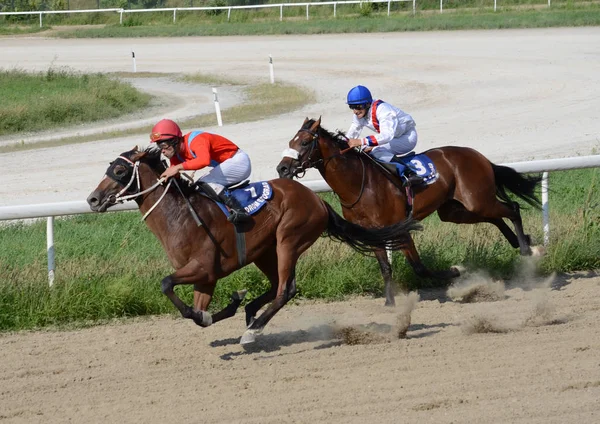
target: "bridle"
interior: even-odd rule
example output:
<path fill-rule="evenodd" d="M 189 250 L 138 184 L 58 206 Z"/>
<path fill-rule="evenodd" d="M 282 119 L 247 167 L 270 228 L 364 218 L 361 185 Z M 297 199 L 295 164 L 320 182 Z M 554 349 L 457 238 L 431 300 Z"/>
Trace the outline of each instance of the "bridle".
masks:
<path fill-rule="evenodd" d="M 139 160 L 134 162 L 122 155 L 117 158 L 125 162 L 132 170 L 131 177 L 127 183 L 123 183 L 119 177 L 113 172 L 109 173 L 107 170 L 107 177 L 108 177 L 117 183 L 124 185 L 123 189 L 117 193 L 108 197 L 108 201 L 113 204 L 123 203 L 126 201 L 134 199 L 155 190 L 160 185 L 162 185 L 165 180 L 165 178 L 157 179 L 157 182 L 150 187 L 140 192 L 140 185 L 139 168 L 140 162 Z M 152 212 L 165 196 L 174 179 L 170 179 L 163 193 L 155 203 L 142 217 L 142 221 L 146 219 L 148 215 Z M 134 182 L 135 180 L 137 191 L 130 194 L 126 194 Z M 113 167 L 111 165 L 110 171 Z"/>
<path fill-rule="evenodd" d="M 315 150 L 318 143 L 319 136 L 317 132 L 314 132 L 308 129 L 300 129 L 299 132 L 304 132 L 310 135 L 312 138 L 310 142 L 310 147 L 305 161 L 301 162 L 299 166 L 294 170 L 293 176 L 299 179 L 304 177 L 307 169 L 311 168 L 315 168 L 322 163 L 326 164 L 325 160 L 322 158 L 312 161 L 311 158 Z M 300 153 L 296 150 L 291 148 L 287 148 L 282 153 L 282 157 L 288 157 L 299 162 L 300 157 Z M 327 161 L 332 158 L 331 156 Z"/>
<path fill-rule="evenodd" d="M 341 151 L 326 158 L 321 158 L 313 161 L 311 158 L 318 144 L 319 136 L 318 132 L 303 128 L 298 131 L 303 132 L 308 134 L 312 137 L 306 160 L 302 161 L 298 167 L 293 171 L 293 176 L 300 179 L 305 175 L 307 169 L 311 168 L 315 168 L 322 163 L 325 169 L 331 159 L 344 155 Z M 357 198 L 354 202 L 347 204 L 339 200 L 341 205 L 346 208 L 351 208 L 359 202 L 364 192 L 366 177 L 366 172 L 364 160 L 361 153 L 359 157 L 362 167 L 362 178 L 360 191 Z M 300 152 L 291 148 L 283 150 L 282 157 L 286 158 L 287 157 L 300 162 Z"/>

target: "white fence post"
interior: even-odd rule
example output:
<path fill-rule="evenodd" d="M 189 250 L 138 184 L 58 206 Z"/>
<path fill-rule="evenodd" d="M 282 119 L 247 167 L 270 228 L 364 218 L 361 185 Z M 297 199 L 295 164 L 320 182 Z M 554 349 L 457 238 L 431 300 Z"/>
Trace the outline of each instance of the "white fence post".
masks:
<path fill-rule="evenodd" d="M 543 222 L 544 242 L 544 246 L 547 246 L 549 243 L 549 215 L 548 182 L 549 172 L 543 172 L 541 185 L 542 207 Z"/>
<path fill-rule="evenodd" d="M 132 53 L 133 68 L 133 72 L 136 73 L 136 61 L 135 54 L 132 48 L 131 55 Z"/>
<path fill-rule="evenodd" d="M 42 14 L 40 11 L 39 18 L 39 25 L 41 29 L 43 25 L 42 22 Z"/>
<path fill-rule="evenodd" d="M 272 56 L 273 55 L 269 54 L 269 59 L 270 77 L 270 82 L 273 84 L 275 82 L 274 77 L 274 69 L 273 65 Z"/>
<path fill-rule="evenodd" d="M 215 108 L 217 117 L 218 126 L 220 127 L 223 125 L 221 115 L 220 107 L 218 99 L 217 90 L 217 89 L 213 87 L 212 90 L 214 97 Z"/>
<path fill-rule="evenodd" d="M 47 247 L 48 269 L 48 277 L 49 287 L 53 286 L 54 279 L 55 273 L 55 260 L 54 237 L 54 233 L 53 228 L 54 218 L 55 217 L 51 216 L 47 218 Z"/>

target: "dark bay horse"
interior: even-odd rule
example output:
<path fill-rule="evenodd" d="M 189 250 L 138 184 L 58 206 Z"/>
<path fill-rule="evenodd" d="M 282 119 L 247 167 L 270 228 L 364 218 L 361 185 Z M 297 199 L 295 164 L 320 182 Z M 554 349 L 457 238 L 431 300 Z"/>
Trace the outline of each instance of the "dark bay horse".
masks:
<path fill-rule="evenodd" d="M 90 194 L 87 201 L 93 211 L 105 212 L 109 207 L 125 200 L 135 199 L 151 231 L 156 235 L 176 271 L 162 280 L 161 289 L 185 318 L 192 319 L 196 324 L 205 327 L 234 315 L 246 292 L 234 293 L 231 303 L 221 311 L 211 315 L 207 312 L 217 281 L 248 263 L 254 263 L 267 277 L 271 284 L 270 290 L 248 303 L 245 308 L 248 329 L 242 338 L 242 344 L 251 343 L 268 322 L 296 293 L 295 269 L 298 258 L 325 232 L 332 238 L 347 243 L 358 251 L 365 252 L 391 244 L 394 249 L 404 248 L 409 239 L 409 231 L 420 227 L 415 221 L 405 222 L 377 229 L 365 229 L 346 221 L 312 191 L 296 181 L 280 179 L 270 181 L 273 192 L 271 200 L 253 216 L 251 227 L 245 234 L 245 263 L 239 263 L 240 249 L 236 242 L 236 231 L 217 204 L 199 193 L 190 185 L 179 179 L 170 179 L 166 188 L 158 178 L 166 167 L 160 157 L 160 150 L 152 147 L 140 152 L 137 148 L 122 154 L 112 162 L 98 187 Z M 194 306 L 188 306 L 174 293 L 174 287 L 181 284 L 194 284 Z M 256 318 L 258 311 L 270 301 L 269 307 Z"/>
<path fill-rule="evenodd" d="M 524 176 L 511 168 L 494 164 L 478 152 L 470 148 L 451 146 L 445 146 L 424 152 L 434 163 L 439 175 L 438 179 L 430 185 L 415 188 L 411 215 L 417 220 L 421 220 L 436 211 L 442 221 L 458 223 L 490 223 L 496 226 L 514 248 L 519 248 L 522 255 L 531 255 L 530 237 L 524 234 L 519 204 L 511 200 L 507 193 L 510 192 L 539 209 L 541 203 L 535 194 L 535 189 L 541 178 L 537 176 Z M 315 167 L 339 198 L 345 219 L 365 227 L 383 226 L 408 218 L 407 193 L 398 177 L 386 173 L 365 153 L 349 149 L 344 133 L 333 134 L 321 127 L 321 119 L 311 121 L 307 118 L 300 129 L 289 143 L 289 147 L 277 168 L 280 177 L 292 178 L 303 175 L 307 168 Z M 403 252 L 416 274 L 420 276 L 445 280 L 459 276 L 459 270 L 453 267 L 448 270 L 432 271 L 423 266 L 412 239 Z M 386 305 L 394 305 L 391 268 L 384 249 L 376 249 L 375 253 L 385 282 Z M 515 233 L 507 225 L 503 218 L 509 219 L 515 227 Z"/>

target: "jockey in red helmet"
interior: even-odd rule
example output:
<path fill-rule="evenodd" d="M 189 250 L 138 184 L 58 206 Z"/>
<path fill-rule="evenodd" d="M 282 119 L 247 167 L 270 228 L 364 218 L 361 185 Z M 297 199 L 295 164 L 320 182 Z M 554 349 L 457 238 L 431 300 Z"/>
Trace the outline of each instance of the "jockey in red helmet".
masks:
<path fill-rule="evenodd" d="M 226 196 L 223 192 L 225 187 L 238 183 L 248 178 L 251 172 L 251 163 L 247 154 L 231 141 L 222 136 L 201 131 L 193 131 L 183 135 L 179 125 L 170 119 L 163 119 L 153 127 L 150 136 L 151 142 L 156 142 L 161 149 L 162 154 L 170 160 L 170 166 L 160 177 L 167 178 L 173 177 L 183 170 L 195 171 L 211 165 L 213 169 L 198 179 L 198 183 L 207 194 L 224 203 L 232 210 L 229 220 L 235 223 L 242 222 L 249 220 L 249 215 L 233 196 Z"/>

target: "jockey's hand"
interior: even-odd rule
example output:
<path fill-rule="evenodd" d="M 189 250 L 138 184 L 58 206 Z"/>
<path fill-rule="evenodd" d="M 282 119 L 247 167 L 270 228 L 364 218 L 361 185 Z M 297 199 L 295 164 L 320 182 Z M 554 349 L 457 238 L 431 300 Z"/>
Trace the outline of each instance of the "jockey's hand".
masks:
<path fill-rule="evenodd" d="M 373 147 L 371 146 L 367 147 L 365 147 L 362 151 L 366 153 L 368 153 L 372 151 L 373 149 Z"/>
<path fill-rule="evenodd" d="M 348 139 L 348 143 L 349 147 L 360 147 L 362 146 L 362 142 L 361 139 Z"/>
<path fill-rule="evenodd" d="M 180 170 L 184 169 L 183 168 L 180 163 L 179 165 L 171 166 L 167 169 L 161 174 L 160 178 L 164 178 L 167 179 L 174 176 L 178 175 Z"/>

